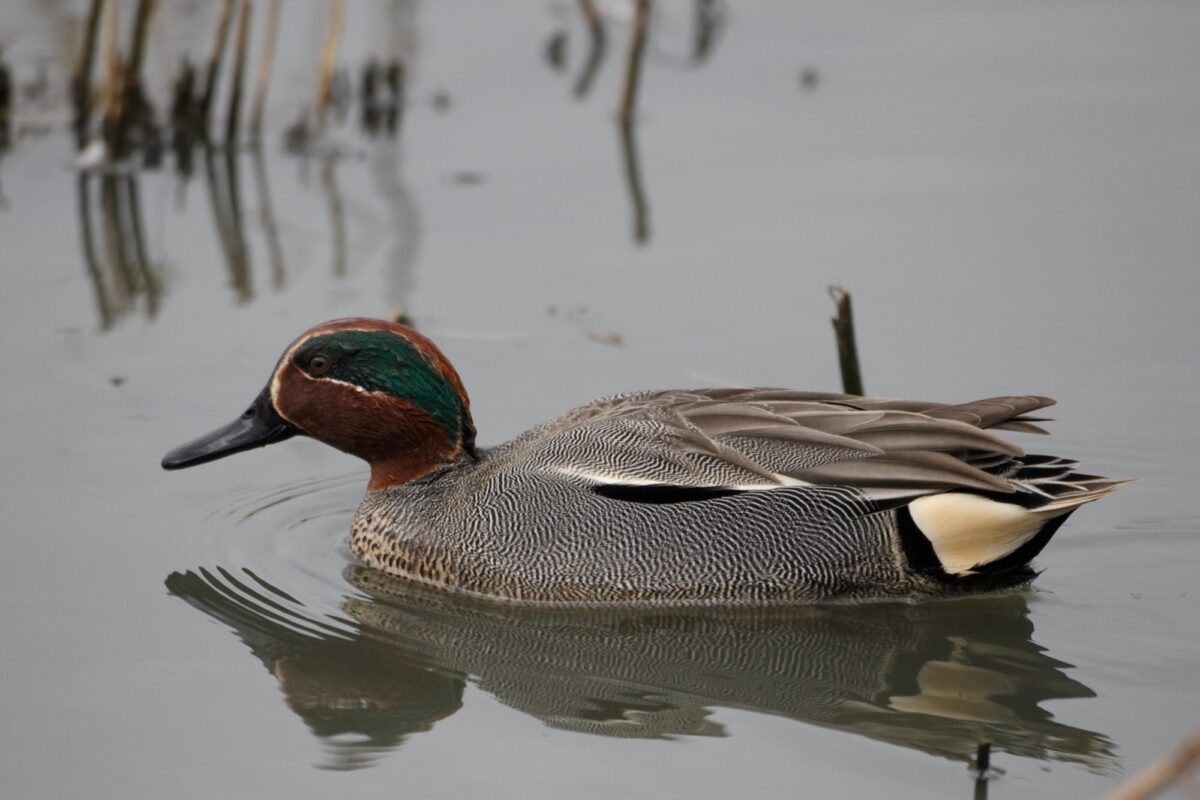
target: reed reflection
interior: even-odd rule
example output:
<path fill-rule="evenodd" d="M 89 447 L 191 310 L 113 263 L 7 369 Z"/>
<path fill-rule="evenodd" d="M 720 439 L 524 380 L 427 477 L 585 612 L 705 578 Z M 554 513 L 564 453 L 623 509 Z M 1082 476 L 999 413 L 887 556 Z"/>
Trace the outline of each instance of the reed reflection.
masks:
<path fill-rule="evenodd" d="M 275 675 L 288 703 L 323 741 L 354 732 L 356 740 L 337 739 L 338 764 L 358 767 L 457 710 L 465 681 L 470 680 L 502 702 L 555 728 L 596 735 L 650 739 L 677 736 L 723 736 L 735 733 L 713 718 L 714 707 L 742 708 L 843 731 L 969 764 L 980 740 L 990 740 L 995 750 L 1036 759 L 1077 762 L 1102 772 L 1114 765 L 1113 746 L 1105 735 L 1059 722 L 1042 706 L 1050 700 L 1094 697 L 1093 691 L 1069 676 L 1070 665 L 1052 658 L 1034 640 L 1027 599 L 1020 594 L 911 605 L 888 604 L 745 611 L 586 612 L 498 606 L 423 589 L 363 567 L 350 566 L 344 576 L 360 594 L 344 597 L 341 610 L 354 623 L 350 630 L 307 618 L 300 603 L 252 575 L 204 571 L 177 573 L 166 579 L 169 591 L 232 628 Z"/>
<path fill-rule="evenodd" d="M 217 148 L 209 146 L 204 149 L 205 175 L 215 228 L 226 263 L 233 289 L 238 303 L 249 302 L 254 296 L 252 272 L 243 223 L 237 152 L 234 148 Z"/>
<path fill-rule="evenodd" d="M 278 227 L 275 217 L 266 162 L 260 141 L 255 141 L 250 150 L 255 180 L 256 192 L 260 209 L 259 219 L 266 239 L 273 288 L 278 291 L 286 286 L 286 273 Z"/>
<path fill-rule="evenodd" d="M 633 0 L 630 30 L 617 113 L 618 141 L 624 181 L 629 194 L 632 217 L 632 240 L 640 246 L 651 240 L 650 211 L 644 184 L 636 139 L 637 99 L 648 47 L 652 42 L 651 29 L 654 16 L 653 0 Z M 692 39 L 689 52 L 681 58 L 654 48 L 659 63 L 691 69 L 703 65 L 712 54 L 725 23 L 724 6 L 716 0 L 698 0 L 693 4 Z M 579 0 L 578 10 L 587 32 L 587 48 L 572 89 L 573 96 L 581 100 L 588 96 L 606 55 L 608 44 L 607 19 L 593 0 Z M 557 31 L 546 44 L 546 61 L 554 72 L 565 72 L 569 37 L 565 31 Z"/>
<path fill-rule="evenodd" d="M 287 286 L 287 272 L 263 140 L 266 97 L 272 75 L 283 5 L 276 0 L 267 4 L 252 91 L 242 91 L 248 77 L 254 14 L 250 0 L 225 0 L 210 8 L 211 40 L 206 56 L 196 61 L 182 56 L 161 118 L 142 82 L 144 54 L 157 17 L 175 12 L 148 0 L 138 1 L 123 54 L 119 48 L 119 4 L 109 0 L 91 0 L 68 88 L 76 143 L 77 197 L 83 264 L 93 286 L 101 330 L 109 330 L 122 316 L 140 308 L 153 318 L 165 294 L 160 268 L 147 256 L 138 181 L 149 173 L 173 173 L 181 205 L 187 183 L 196 171 L 203 172 L 214 232 L 237 304 L 252 302 L 256 291 L 242 182 L 248 158 L 273 289 Z M 316 54 L 318 73 L 313 102 L 301 112 L 299 123 L 283 133 L 281 152 L 305 168 L 313 156 L 319 162 L 319 185 L 330 219 L 332 275 L 338 279 L 350 271 L 349 221 L 336 170 L 354 146 L 334 143 L 353 103 L 361 103 L 358 133 L 377 150 L 394 148 L 403 114 L 405 69 L 400 57 L 365 59 L 359 97 L 350 90 L 346 70 L 336 68 L 346 7 L 342 0 L 331 0 L 324 20 L 325 42 Z M 381 13 L 389 30 L 415 37 L 415 6 L 394 3 Z M 242 126 L 243 106 L 250 103 L 248 126 Z M 414 47 L 397 48 L 412 57 Z M 0 123 L 7 119 L 0 101 Z"/>
<path fill-rule="evenodd" d="M 159 310 L 162 292 L 161 267 L 149 258 L 145 245 L 138 177 L 132 174 L 109 174 L 94 176 L 84 173 L 77 178 L 77 200 L 80 219 L 81 244 L 86 272 L 92 285 L 102 331 L 109 329 L 120 316 L 140 306 L 149 318 L 153 318 Z"/>

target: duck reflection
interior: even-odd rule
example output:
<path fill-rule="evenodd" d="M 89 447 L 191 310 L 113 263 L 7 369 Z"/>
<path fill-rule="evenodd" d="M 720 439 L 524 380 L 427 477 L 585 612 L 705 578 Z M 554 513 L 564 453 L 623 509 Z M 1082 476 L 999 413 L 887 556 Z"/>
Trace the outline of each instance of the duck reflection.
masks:
<path fill-rule="evenodd" d="M 629 44 L 626 52 L 617 118 L 622 170 L 629 195 L 633 219 L 632 238 L 637 246 L 648 244 L 651 235 L 649 206 L 642 176 L 636 133 L 636 103 L 647 47 L 651 48 L 658 64 L 691 70 L 702 66 L 711 56 L 725 23 L 725 8 L 716 0 L 694 0 L 692 16 L 692 34 L 689 52 L 682 56 L 655 48 L 651 41 L 650 30 L 655 13 L 652 0 L 635 0 L 631 6 Z M 587 48 L 571 92 L 578 101 L 587 97 L 607 53 L 609 39 L 606 25 L 610 20 L 594 0 L 578 0 L 579 13 L 587 32 Z M 566 72 L 569 35 L 566 30 L 558 29 L 552 35 L 545 45 L 546 62 L 554 72 Z"/>
<path fill-rule="evenodd" d="M 466 675 L 368 630 L 351 631 L 300 615 L 296 600 L 247 571 L 240 577 L 219 568 L 216 572 L 202 569 L 170 575 L 165 582 L 170 593 L 232 628 L 278 682 L 287 704 L 327 746 L 331 759 L 325 766 L 334 769 L 352 769 L 369 765 L 378 756 L 399 746 L 410 734 L 425 731 L 460 708 Z"/>
<path fill-rule="evenodd" d="M 289 705 L 332 750 L 337 768 L 359 767 L 458 710 L 467 679 L 507 705 L 562 730 L 630 738 L 730 735 L 711 713 L 715 707 L 739 708 L 779 715 L 967 763 L 981 740 L 991 740 L 994 749 L 1031 758 L 1078 762 L 1100 771 L 1113 763 L 1112 745 L 1105 735 L 1059 723 L 1041 706 L 1048 700 L 1093 697 L 1095 693 L 1066 674 L 1070 666 L 1051 657 L 1034 640 L 1026 597 L 1017 594 L 905 605 L 824 606 L 760 611 L 584 611 L 507 607 L 429 591 L 364 567 L 350 566 L 344 576 L 361 593 L 344 597 L 341 610 L 354 622 L 349 629 L 306 617 L 297 601 L 247 572 L 242 579 L 224 570 L 175 573 L 166 580 L 170 592 L 231 627 L 276 677 Z"/>

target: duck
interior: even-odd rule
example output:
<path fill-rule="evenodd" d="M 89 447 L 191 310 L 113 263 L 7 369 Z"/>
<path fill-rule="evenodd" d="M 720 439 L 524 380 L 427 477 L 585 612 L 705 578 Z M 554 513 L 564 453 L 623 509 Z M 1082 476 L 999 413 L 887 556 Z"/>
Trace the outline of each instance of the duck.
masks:
<path fill-rule="evenodd" d="M 309 436 L 368 462 L 371 476 L 350 530 L 350 551 L 363 565 L 425 586 L 502 602 L 557 606 L 766 606 L 833 601 L 915 599 L 1011 589 L 1035 578 L 1031 563 L 1073 511 L 1116 490 L 1124 481 L 1079 472 L 1071 459 L 1028 453 L 996 432 L 1046 433 L 1035 414 L 1055 401 L 1036 395 L 993 397 L 954 405 L 773 388 L 720 388 L 638 391 L 608 396 L 577 407 L 489 450 L 478 446 L 465 385 L 447 358 L 430 339 L 405 324 L 352 317 L 314 326 L 286 347 L 263 390 L 234 422 L 168 452 L 161 465 L 170 471 L 298 437 Z"/>

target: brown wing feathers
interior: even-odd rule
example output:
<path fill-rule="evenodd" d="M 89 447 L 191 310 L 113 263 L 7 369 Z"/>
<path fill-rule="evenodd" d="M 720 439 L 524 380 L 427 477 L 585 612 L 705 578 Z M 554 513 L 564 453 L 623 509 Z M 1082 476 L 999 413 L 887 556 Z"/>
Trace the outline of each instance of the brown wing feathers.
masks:
<path fill-rule="evenodd" d="M 1015 489 L 1008 480 L 978 467 L 996 467 L 1023 453 L 1020 448 L 982 429 L 995 426 L 1028 424 L 1023 415 L 1053 403 L 1049 398 L 1031 396 L 991 398 L 955 405 L 770 390 L 723 391 L 717 396 L 705 394 L 673 408 L 685 422 L 706 436 L 774 472 L 808 483 L 853 485 L 865 488 L 908 489 L 915 493 L 960 488 L 1009 493 Z"/>

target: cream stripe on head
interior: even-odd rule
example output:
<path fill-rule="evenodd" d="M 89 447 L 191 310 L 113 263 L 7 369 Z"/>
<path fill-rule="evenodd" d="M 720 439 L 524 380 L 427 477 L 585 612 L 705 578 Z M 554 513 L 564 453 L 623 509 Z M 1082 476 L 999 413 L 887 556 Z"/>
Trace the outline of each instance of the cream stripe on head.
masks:
<path fill-rule="evenodd" d="M 307 342 L 315 337 L 336 331 L 349 330 L 357 330 L 368 331 L 378 329 L 370 325 L 352 325 L 353 319 L 336 320 L 313 328 L 306 332 L 289 345 L 277 363 L 270 382 L 269 391 L 269 397 L 274 408 L 283 418 L 288 419 L 279 408 L 278 397 L 282 371 L 291 362 L 293 354 Z M 336 381 L 362 392 L 366 391 L 360 387 L 341 381 Z M 300 375 L 309 380 L 314 379 L 300 370 Z"/>

